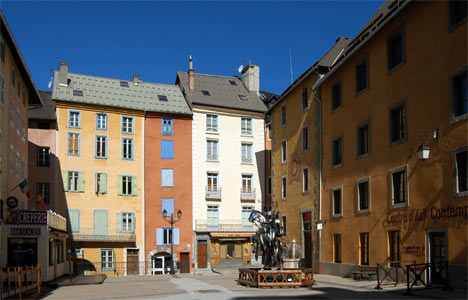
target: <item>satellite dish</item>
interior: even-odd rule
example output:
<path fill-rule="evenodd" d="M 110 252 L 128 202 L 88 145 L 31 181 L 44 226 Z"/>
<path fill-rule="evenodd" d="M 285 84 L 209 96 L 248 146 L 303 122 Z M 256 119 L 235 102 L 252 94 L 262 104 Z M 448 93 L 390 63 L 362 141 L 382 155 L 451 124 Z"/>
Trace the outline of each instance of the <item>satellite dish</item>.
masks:
<path fill-rule="evenodd" d="M 243 64 L 241 64 L 238 69 L 238 72 L 241 73 L 244 67 Z"/>

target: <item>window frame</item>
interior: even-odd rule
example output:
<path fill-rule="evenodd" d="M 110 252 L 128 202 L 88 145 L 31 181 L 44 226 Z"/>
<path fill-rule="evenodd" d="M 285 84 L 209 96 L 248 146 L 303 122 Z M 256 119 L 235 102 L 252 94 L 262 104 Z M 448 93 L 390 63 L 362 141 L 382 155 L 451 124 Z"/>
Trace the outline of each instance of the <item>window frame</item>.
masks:
<path fill-rule="evenodd" d="M 387 43 L 386 47 L 387 53 L 387 74 L 389 75 L 395 71 L 396 70 L 404 66 L 406 62 L 405 39 L 405 36 L 404 23 L 390 33 L 387 38 Z M 397 64 L 390 66 L 390 45 L 390 40 L 396 39 L 394 38 L 398 36 L 401 36 L 402 57 L 401 61 Z"/>
<path fill-rule="evenodd" d="M 341 134 L 340 135 L 335 137 L 332 141 L 332 152 L 331 150 L 332 156 L 332 168 L 334 169 L 342 166 L 343 164 L 343 142 L 344 144 L 343 136 L 345 135 Z M 335 142 L 336 142 L 339 141 L 340 143 L 339 152 L 340 161 L 338 162 L 336 162 L 336 158 L 338 154 L 338 153 L 335 153 Z"/>
<path fill-rule="evenodd" d="M 341 234 L 333 234 L 333 263 L 341 263 L 342 261 L 342 243 Z"/>
<path fill-rule="evenodd" d="M 220 191 L 220 180 L 219 171 L 206 171 L 206 187 L 208 191 L 212 192 L 216 192 Z M 216 179 L 216 185 L 213 184 L 213 180 Z M 211 185 L 209 184 L 210 180 L 211 178 Z M 216 187 L 216 189 L 213 188 Z"/>
<path fill-rule="evenodd" d="M 100 113 L 96 113 L 96 130 L 99 131 L 107 131 L 108 129 L 108 114 L 106 113 L 98 112 Z M 104 120 L 105 126 L 102 128 L 99 127 L 99 117 L 102 116 L 104 117 Z M 102 125 L 102 122 L 101 123 Z"/>
<path fill-rule="evenodd" d="M 408 172 L 408 168 L 406 165 L 401 167 L 397 168 L 391 170 L 389 174 L 390 174 L 389 181 L 390 179 L 390 208 L 396 208 L 405 207 L 409 206 L 409 191 Z M 394 193 L 394 184 L 393 175 L 400 172 L 404 172 L 404 184 L 405 192 L 404 190 L 405 201 L 396 203 L 394 202 L 395 198 Z"/>
<path fill-rule="evenodd" d="M 173 136 L 174 134 L 174 119 L 172 118 L 162 118 L 161 122 L 162 126 L 161 131 L 162 129 L 162 136 Z M 166 131 L 165 128 L 169 128 L 170 129 Z M 166 125 L 165 122 L 168 122 Z"/>
<path fill-rule="evenodd" d="M 287 178 L 286 176 L 282 176 L 281 179 L 281 199 L 284 201 L 288 200 L 287 199 Z"/>
<path fill-rule="evenodd" d="M 307 125 L 303 127 L 302 128 L 301 132 L 302 148 L 302 152 L 308 152 L 310 148 L 310 135 L 309 126 Z M 307 132 L 307 134 L 305 136 L 304 133 L 305 129 Z M 304 137 L 306 137 L 306 144 L 304 141 Z"/>
<path fill-rule="evenodd" d="M 127 115 L 121 115 L 120 133 L 122 134 L 133 135 L 135 134 L 135 124 L 136 120 L 135 116 Z M 127 125 L 124 132 L 124 121 L 125 119 L 132 120 L 131 128 L 130 130 L 132 131 L 127 131 L 128 129 L 128 123 L 127 121 Z"/>
<path fill-rule="evenodd" d="M 120 212 L 121 220 L 121 226 L 120 231 L 126 233 L 135 233 L 135 212 L 131 211 L 122 211 Z M 128 221 L 130 218 L 132 222 L 129 230 L 128 226 L 129 227 Z M 130 216 L 131 216 L 131 218 L 125 217 L 125 215 Z"/>
<path fill-rule="evenodd" d="M 174 169 L 172 168 L 161 168 L 161 187 L 166 188 L 173 188 L 175 186 L 175 182 Z M 172 185 L 163 185 L 163 171 L 165 170 L 171 170 L 172 172 Z"/>
<path fill-rule="evenodd" d="M 389 138 L 390 146 L 394 146 L 398 145 L 407 141 L 408 137 L 408 127 L 407 112 L 407 108 L 406 99 L 405 99 L 393 104 L 389 107 L 388 113 L 389 111 Z M 399 138 L 399 139 L 393 141 L 392 138 L 392 131 L 393 133 L 392 124 L 392 112 L 401 107 L 403 107 L 404 112 L 403 113 L 403 132 L 404 136 Z"/>
<path fill-rule="evenodd" d="M 115 257 L 114 248 L 100 248 L 100 263 L 101 271 L 111 271 L 115 270 Z M 107 260 L 103 261 L 103 250 L 104 251 L 107 253 L 104 256 L 106 259 Z M 108 254 L 111 253 L 111 257 L 110 255 L 111 261 L 109 262 L 108 259 L 109 258 Z M 111 267 L 109 267 L 109 263 L 111 265 Z"/>
<path fill-rule="evenodd" d="M 282 164 L 285 164 L 287 161 L 287 142 L 286 140 L 282 140 L 281 143 L 281 160 Z M 283 146 L 284 144 L 284 148 Z"/>
<path fill-rule="evenodd" d="M 286 106 L 287 105 L 282 105 L 281 108 L 280 112 L 281 116 L 281 126 L 284 127 L 285 127 L 287 123 Z"/>
<path fill-rule="evenodd" d="M 241 176 L 241 189 L 242 193 L 254 193 L 255 189 L 254 181 L 254 177 L 252 173 L 242 173 Z M 248 190 L 244 189 L 244 181 L 250 183 L 250 190 Z"/>
<path fill-rule="evenodd" d="M 241 141 L 241 164 L 246 165 L 244 164 L 250 165 L 254 164 L 254 159 L 253 155 L 254 153 L 253 144 L 254 143 L 250 142 Z M 244 156 L 244 147 L 246 148 L 246 152 L 247 156 Z"/>
<path fill-rule="evenodd" d="M 67 182 L 68 190 L 67 188 L 66 192 L 76 193 L 79 193 L 80 191 L 80 171 L 76 170 L 67 170 Z M 76 189 L 71 189 L 71 180 L 73 180 L 74 186 L 74 188 L 76 184 Z M 71 173 L 76 174 L 76 178 L 72 174 L 72 179 L 70 179 Z"/>
<path fill-rule="evenodd" d="M 95 136 L 95 158 L 98 159 L 107 159 L 108 157 L 108 148 L 109 140 L 107 135 L 97 134 Z M 101 143 L 101 154 L 99 154 L 98 149 L 98 144 Z M 104 155 L 102 155 L 102 143 L 104 140 Z"/>
<path fill-rule="evenodd" d="M 50 183 L 46 182 L 37 182 L 36 185 L 36 196 L 39 195 L 40 192 L 42 192 L 43 200 L 45 204 L 50 204 Z M 45 192 L 43 191 L 47 191 L 47 193 Z"/>
<path fill-rule="evenodd" d="M 392 256 L 397 256 L 395 261 L 401 261 L 401 234 L 400 230 L 392 230 L 388 231 L 388 237 L 389 261 L 391 264 L 392 260 Z M 395 254 L 394 251 L 394 246 L 397 246 L 397 251 Z"/>
<path fill-rule="evenodd" d="M 39 167 L 50 167 L 50 159 L 51 155 L 50 151 L 50 147 L 45 147 L 37 146 L 36 149 L 37 155 L 36 166 Z M 45 153 L 45 155 L 43 151 L 40 150 L 48 150 L 48 153 Z M 1 147 L 0 149 L 1 151 Z"/>
<path fill-rule="evenodd" d="M 77 157 L 81 156 L 81 132 L 72 131 L 68 131 L 67 134 L 67 156 L 77 156 Z M 70 152 L 70 135 L 76 135 L 78 138 L 78 152 L 77 154 L 71 153 Z"/>
<path fill-rule="evenodd" d="M 95 187 L 95 193 L 96 195 L 101 194 L 101 195 L 109 193 L 108 192 L 108 181 L 109 177 L 107 172 L 96 171 L 95 173 L 94 171 Z M 106 183 L 105 192 L 100 190 L 99 185 L 100 180 L 102 180 L 100 177 L 98 183 L 98 177 L 102 176 L 100 175 L 105 175 L 106 179 Z"/>
<path fill-rule="evenodd" d="M 331 213 L 332 218 L 338 218 L 343 216 L 343 185 L 342 185 L 332 188 L 331 193 L 331 200 L 332 208 L 331 206 L 332 212 L 331 210 L 332 214 Z M 340 200 L 339 198 L 340 205 L 340 212 L 338 213 L 336 213 L 335 208 L 336 210 L 335 199 L 335 191 L 340 191 Z"/>
<path fill-rule="evenodd" d="M 357 209 L 357 213 L 367 213 L 371 211 L 371 182 L 370 177 L 366 177 L 361 179 L 356 182 L 356 189 Z M 364 183 L 367 183 L 367 208 L 361 208 L 361 200 L 360 185 Z"/>
<path fill-rule="evenodd" d="M 206 133 L 217 134 L 219 134 L 220 130 L 219 125 L 219 115 L 211 114 L 206 114 L 205 123 L 205 129 Z M 213 122 L 214 118 L 216 121 L 216 126 L 215 128 L 213 126 Z M 210 126 L 208 126 L 208 119 L 210 119 Z M 214 131 L 213 128 L 216 129 Z"/>
<path fill-rule="evenodd" d="M 68 112 L 68 116 L 67 127 L 70 128 L 81 129 L 81 118 L 82 112 L 81 110 L 69 109 Z M 71 114 L 75 114 L 76 113 L 78 117 L 77 118 L 77 125 L 75 125 L 71 124 L 72 120 L 71 116 L 73 115 Z"/>
<path fill-rule="evenodd" d="M 218 162 L 220 161 L 219 156 L 219 139 L 207 138 L 206 143 L 206 161 L 214 162 Z M 212 153 L 210 156 L 208 149 L 215 150 L 216 153 L 214 155 L 212 150 L 211 153 Z M 214 147 L 209 147 L 209 145 L 214 146 L 216 146 L 216 149 L 212 148 Z"/>
<path fill-rule="evenodd" d="M 459 76 L 463 75 L 463 73 L 468 73 L 468 69 L 467 66 L 465 66 L 461 68 L 450 74 L 450 101 L 451 105 L 450 112 L 450 119 L 451 123 L 455 123 L 460 121 L 463 120 L 468 119 L 468 110 L 466 113 L 455 116 L 455 100 L 456 102 L 455 95 L 456 97 L 455 92 L 454 80 Z"/>
<path fill-rule="evenodd" d="M 303 112 L 307 110 L 309 107 L 309 99 L 308 101 L 309 96 L 309 92 L 307 87 L 303 87 L 302 89 L 301 100 L 301 107 Z"/>
<path fill-rule="evenodd" d="M 121 193 L 120 196 L 125 196 L 130 197 L 135 195 L 135 193 L 133 191 L 133 179 L 135 176 L 123 174 L 121 175 L 120 175 L 122 180 L 121 184 L 122 186 L 122 190 L 119 192 Z M 124 194 L 125 184 L 127 185 L 126 187 L 126 191 Z M 127 180 L 124 179 L 128 178 L 127 179 Z M 130 194 L 129 192 L 130 189 Z"/>
<path fill-rule="evenodd" d="M 302 194 L 305 195 L 309 194 L 310 188 L 310 176 L 309 167 L 304 167 L 302 170 Z M 306 174 L 307 174 L 307 176 L 303 176 Z"/>
<path fill-rule="evenodd" d="M 456 149 L 452 151 L 453 167 L 453 172 L 454 176 L 453 177 L 453 188 L 454 196 L 458 198 L 467 197 L 468 195 L 468 190 L 464 191 L 459 191 L 459 172 L 457 160 L 457 154 L 467 151 L 468 151 L 468 146 L 464 146 Z M 467 172 L 468 170 L 464 171 Z"/>
<path fill-rule="evenodd" d="M 136 140 L 132 137 L 122 136 L 121 139 L 121 160 L 126 161 L 134 161 L 135 154 L 134 147 L 134 140 Z M 126 140 L 131 141 L 130 150 L 131 154 L 130 157 L 125 157 L 124 153 L 125 153 L 124 149 L 126 148 L 125 141 L 128 141 Z"/>
<path fill-rule="evenodd" d="M 366 91 L 370 89 L 370 83 L 369 64 L 369 60 L 367 56 L 357 62 L 355 66 L 355 95 L 356 97 L 360 95 Z M 364 64 L 365 62 L 366 68 L 366 86 L 358 90 L 358 67 L 359 67 Z"/>
<path fill-rule="evenodd" d="M 241 118 L 241 136 L 253 136 L 253 120 L 252 118 L 242 117 Z M 244 130 L 244 120 L 246 123 L 246 130 Z M 250 131 L 249 128 L 249 124 L 250 126 Z"/>
<path fill-rule="evenodd" d="M 371 153 L 371 121 L 370 119 L 366 121 L 359 124 L 358 123 L 357 130 L 357 147 L 356 151 L 358 159 L 366 157 L 370 155 Z M 360 153 L 362 140 L 360 135 L 360 131 L 363 127 L 367 127 L 367 152 Z"/>
<path fill-rule="evenodd" d="M 359 235 L 359 253 L 360 259 L 359 261 L 360 265 L 369 265 L 369 232 L 360 232 Z"/>

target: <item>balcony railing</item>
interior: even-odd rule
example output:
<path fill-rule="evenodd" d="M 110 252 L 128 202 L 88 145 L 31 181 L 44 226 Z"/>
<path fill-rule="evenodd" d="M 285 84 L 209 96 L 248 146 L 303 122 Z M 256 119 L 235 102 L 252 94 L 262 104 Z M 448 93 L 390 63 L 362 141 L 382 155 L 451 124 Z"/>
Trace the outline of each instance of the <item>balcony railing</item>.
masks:
<path fill-rule="evenodd" d="M 48 211 L 47 212 L 47 224 L 49 227 L 63 231 L 66 231 L 66 219 L 62 216 L 50 210 Z"/>
<path fill-rule="evenodd" d="M 206 193 L 205 191 L 206 199 L 221 199 L 221 187 L 206 187 Z"/>
<path fill-rule="evenodd" d="M 253 161 L 252 157 L 242 157 L 241 160 L 242 163 L 245 164 L 252 164 L 253 162 Z"/>
<path fill-rule="evenodd" d="M 248 189 L 244 188 L 242 188 L 240 189 L 241 195 L 241 200 L 255 200 L 255 188 Z"/>
<path fill-rule="evenodd" d="M 73 240 L 76 241 L 102 241 L 125 242 L 132 242 L 136 241 L 136 236 L 134 232 L 126 232 L 118 231 L 112 228 L 80 228 L 79 232 L 72 232 Z"/>
<path fill-rule="evenodd" d="M 207 154 L 207 158 L 205 158 L 209 161 L 219 161 L 219 158 L 217 154 Z"/>
<path fill-rule="evenodd" d="M 218 223 L 212 221 L 208 222 L 204 219 L 195 220 L 195 230 L 198 232 L 254 232 L 257 230 L 252 223 L 245 219 L 239 220 L 218 220 Z"/>

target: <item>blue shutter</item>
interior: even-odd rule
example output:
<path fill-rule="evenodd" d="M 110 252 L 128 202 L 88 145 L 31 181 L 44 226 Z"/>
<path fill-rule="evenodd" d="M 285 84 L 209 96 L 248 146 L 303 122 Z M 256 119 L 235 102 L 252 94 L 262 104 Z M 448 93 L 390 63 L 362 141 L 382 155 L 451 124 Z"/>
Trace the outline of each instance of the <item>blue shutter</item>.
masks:
<path fill-rule="evenodd" d="M 163 229 L 161 228 L 157 228 L 156 231 L 156 245 L 162 245 L 163 243 Z"/>
<path fill-rule="evenodd" d="M 162 140 L 161 143 L 161 158 L 164 159 L 173 159 L 174 157 L 174 142 L 172 141 Z"/>
<path fill-rule="evenodd" d="M 174 245 L 179 245 L 179 228 L 173 228 L 174 232 L 173 233 L 173 241 Z"/>
<path fill-rule="evenodd" d="M 168 216 L 172 216 L 170 215 L 174 213 L 174 199 L 162 199 L 161 215 L 164 208 L 166 211 Z"/>
<path fill-rule="evenodd" d="M 165 187 L 172 187 L 174 186 L 173 181 L 173 169 L 162 169 L 161 179 L 162 181 L 162 186 Z"/>

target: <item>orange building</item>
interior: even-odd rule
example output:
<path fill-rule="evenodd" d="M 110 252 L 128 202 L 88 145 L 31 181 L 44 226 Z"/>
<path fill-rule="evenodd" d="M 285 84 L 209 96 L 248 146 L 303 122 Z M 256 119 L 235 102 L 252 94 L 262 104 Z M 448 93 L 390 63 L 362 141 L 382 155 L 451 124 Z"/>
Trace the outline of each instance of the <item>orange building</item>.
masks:
<path fill-rule="evenodd" d="M 448 272 L 443 268 L 431 268 L 431 280 L 444 279 L 449 273 L 450 285 L 466 287 L 467 261 L 468 184 L 467 179 L 467 50 L 466 1 L 403 2 L 387 1 L 346 48 L 329 73 L 313 86 L 321 93 L 322 111 L 322 193 L 321 219 L 326 220 L 322 232 L 321 264 L 323 273 L 347 276 L 359 265 L 372 265 L 402 261 L 402 265 L 414 260 L 418 263 L 434 263 L 449 262 Z M 428 158 L 419 157 L 424 149 L 431 151 Z"/>
<path fill-rule="evenodd" d="M 192 113 L 178 86 L 162 85 L 167 92 L 167 107 L 161 102 L 160 112 L 147 113 L 145 120 L 145 179 L 145 236 L 146 242 L 145 257 L 151 264 L 151 270 L 152 274 L 169 272 L 172 261 L 181 273 L 189 273 L 193 271 L 191 262 L 192 258 L 192 244 L 193 240 L 192 221 L 192 141 Z M 172 214 L 174 222 L 172 230 L 170 222 Z M 171 246 L 173 242 L 173 256 L 171 257 Z M 167 217 L 162 217 L 165 210 Z M 181 213 L 180 219 L 177 212 Z"/>

